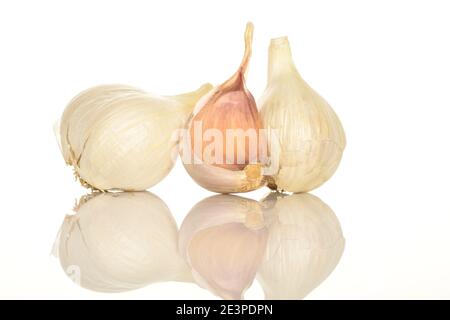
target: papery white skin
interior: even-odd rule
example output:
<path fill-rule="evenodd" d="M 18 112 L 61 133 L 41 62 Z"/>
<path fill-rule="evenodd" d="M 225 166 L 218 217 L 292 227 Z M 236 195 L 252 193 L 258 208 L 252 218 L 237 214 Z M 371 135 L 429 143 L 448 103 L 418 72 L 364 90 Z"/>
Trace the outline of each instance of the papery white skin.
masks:
<path fill-rule="evenodd" d="M 268 82 L 264 94 L 259 100 L 260 112 L 264 128 L 269 131 L 276 128 L 279 140 L 270 142 L 280 144 L 280 150 L 271 149 L 271 161 L 278 166 L 278 172 L 269 179 L 269 186 L 273 189 L 294 192 L 306 192 L 318 187 L 330 178 L 336 170 L 340 161 L 346 144 L 346 140 L 343 128 L 336 114 L 326 101 L 318 94 L 302 79 L 293 62 L 287 37 L 272 39 L 269 50 L 269 59 Z"/>
<path fill-rule="evenodd" d="M 107 85 L 95 87 L 82 92 L 69 103 L 62 116 L 60 130 L 62 151 L 66 163 L 73 166 L 81 181 L 91 187 L 102 190 L 119 189 L 131 191 L 148 189 L 163 179 L 170 171 L 175 163 L 174 150 L 179 142 L 172 137 L 175 131 L 184 126 L 198 99 L 212 89 L 212 85 L 206 84 L 194 92 L 171 97 L 162 97 L 151 95 L 137 88 L 121 85 Z"/>
<path fill-rule="evenodd" d="M 84 197 L 76 209 L 76 215 L 67 215 L 61 228 L 55 248 L 61 264 L 65 272 L 76 282 L 83 287 L 91 290 L 105 292 L 120 292 L 139 288 L 154 282 L 173 281 L 192 281 L 192 277 L 186 264 L 179 254 L 177 247 L 178 232 L 176 223 L 164 202 L 156 196 L 147 192 L 134 192 L 132 193 L 105 193 L 94 196 Z"/>
<path fill-rule="evenodd" d="M 267 231 L 264 227 L 264 223 L 259 203 L 253 200 L 229 195 L 219 195 L 205 199 L 194 206 L 184 221 L 180 229 L 179 240 L 180 253 L 186 260 L 191 267 L 193 277 L 200 286 L 225 299 L 242 299 L 246 290 L 251 286 L 264 253 L 267 239 Z"/>
<path fill-rule="evenodd" d="M 272 193 L 262 201 L 263 211 L 269 234 L 265 256 L 258 272 L 257 278 L 264 290 L 266 299 L 302 299 L 327 278 L 337 265 L 342 255 L 345 246 L 345 242 L 339 222 L 332 210 L 318 198 L 308 193 L 286 195 Z"/>

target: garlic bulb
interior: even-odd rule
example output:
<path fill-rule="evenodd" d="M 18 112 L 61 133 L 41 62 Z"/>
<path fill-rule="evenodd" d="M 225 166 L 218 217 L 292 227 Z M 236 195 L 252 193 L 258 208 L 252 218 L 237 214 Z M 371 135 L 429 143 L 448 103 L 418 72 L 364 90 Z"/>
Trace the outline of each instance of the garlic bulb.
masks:
<path fill-rule="evenodd" d="M 277 141 L 270 140 L 271 164 L 276 168 L 269 179 L 268 186 L 273 189 L 294 192 L 307 192 L 319 186 L 331 177 L 337 168 L 342 156 L 346 143 L 344 131 L 336 114 L 324 99 L 319 95 L 301 78 L 292 60 L 290 47 L 287 37 L 272 39 L 269 50 L 269 58 L 268 81 L 265 91 L 259 102 L 260 112 L 264 127 L 269 132 L 275 131 L 276 135 L 267 133 L 271 136 L 278 136 Z M 271 148 L 275 144 L 279 145 L 279 148 Z"/>
<path fill-rule="evenodd" d="M 269 234 L 265 256 L 258 272 L 258 279 L 264 290 L 266 299 L 302 299 L 327 278 L 337 265 L 344 250 L 345 242 L 338 219 L 330 208 L 318 198 L 310 194 L 305 193 L 286 196 L 278 193 L 273 193 L 261 202 Z"/>
<path fill-rule="evenodd" d="M 81 93 L 72 100 L 64 111 L 61 121 L 60 134 L 62 151 L 66 163 L 73 166 L 76 173 L 83 185 L 102 190 L 116 189 L 129 190 L 144 190 L 156 184 L 166 176 L 174 165 L 174 158 L 178 152 L 177 129 L 183 127 L 197 100 L 211 89 L 212 85 L 206 84 L 193 93 L 180 95 L 172 97 L 161 97 L 153 96 L 139 89 L 122 85 L 105 85 L 91 88 Z"/>
<path fill-rule="evenodd" d="M 58 241 L 55 246 L 62 267 L 69 277 L 83 287 L 91 290 L 103 292 L 120 292 L 139 288 L 154 282 L 167 281 L 193 281 L 186 264 L 178 253 L 177 244 L 177 226 L 167 206 L 156 196 L 147 192 L 136 192 L 134 193 L 108 193 L 86 196 L 82 199 L 76 209 L 76 214 L 67 216 L 61 228 Z"/>
<path fill-rule="evenodd" d="M 228 195 L 218 195 L 206 199 L 194 206 L 184 221 L 180 229 L 179 242 L 179 250 L 191 267 L 193 276 L 197 283 L 202 287 L 225 299 L 242 299 L 245 291 L 251 286 L 264 253 L 267 239 L 267 231 L 264 227 L 262 212 L 258 202 L 240 197 Z"/>
<path fill-rule="evenodd" d="M 245 84 L 245 75 L 251 54 L 251 50 L 253 30 L 253 25 L 248 22 L 245 34 L 245 51 L 243 59 L 236 73 L 230 78 L 199 101 L 189 122 L 187 135 L 183 141 L 182 158 L 186 169 L 193 179 L 203 187 L 211 191 L 225 193 L 250 191 L 258 188 L 263 184 L 261 164 L 265 155 L 261 149 L 266 143 L 261 131 L 262 127 L 255 101 Z"/>

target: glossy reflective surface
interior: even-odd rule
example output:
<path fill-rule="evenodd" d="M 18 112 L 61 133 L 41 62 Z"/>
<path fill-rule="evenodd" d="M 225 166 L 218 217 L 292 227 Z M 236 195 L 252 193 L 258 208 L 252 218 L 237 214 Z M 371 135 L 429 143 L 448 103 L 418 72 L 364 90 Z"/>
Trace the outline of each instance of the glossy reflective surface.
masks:
<path fill-rule="evenodd" d="M 192 283 L 223 299 L 241 299 L 256 280 L 263 290 L 265 299 L 303 299 L 326 279 L 338 264 L 344 249 L 345 243 L 339 221 L 331 209 L 319 198 L 310 194 L 289 194 L 271 193 L 259 201 L 232 195 L 217 195 L 206 198 L 196 204 L 186 215 L 179 230 L 167 205 L 154 194 L 147 192 L 128 193 L 102 193 L 83 196 L 75 206 L 73 215 L 66 216 L 59 231 L 54 250 L 66 275 L 81 287 L 98 292 L 125 292 L 161 282 L 175 281 Z"/>

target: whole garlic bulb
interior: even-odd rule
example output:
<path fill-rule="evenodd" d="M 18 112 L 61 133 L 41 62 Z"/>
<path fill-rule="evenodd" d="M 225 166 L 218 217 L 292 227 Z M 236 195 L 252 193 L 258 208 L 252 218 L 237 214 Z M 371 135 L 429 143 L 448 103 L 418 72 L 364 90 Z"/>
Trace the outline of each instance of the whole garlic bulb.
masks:
<path fill-rule="evenodd" d="M 179 240 L 179 248 L 181 255 L 185 258 L 192 270 L 192 274 L 198 285 L 225 299 L 242 299 L 245 292 L 251 285 L 256 275 L 257 270 L 264 254 L 267 238 L 267 231 L 264 226 L 264 222 L 260 206 L 257 201 L 229 195 L 218 195 L 206 199 L 200 202 L 193 207 L 185 219 L 180 229 Z"/>
<path fill-rule="evenodd" d="M 208 83 L 194 92 L 171 97 L 160 97 L 151 95 L 139 89 L 123 85 L 106 85 L 94 87 L 82 92 L 72 100 L 66 108 L 61 119 L 60 134 L 61 146 L 64 158 L 67 164 L 72 165 L 82 184 L 101 190 L 118 189 L 131 191 L 136 190 L 144 190 L 156 184 L 166 176 L 174 165 L 174 159 L 178 152 L 177 130 L 184 126 L 197 100 L 212 88 Z"/>
<path fill-rule="evenodd" d="M 171 281 L 192 281 L 192 277 L 186 264 L 178 253 L 177 244 L 178 234 L 177 225 L 168 208 L 157 196 L 147 192 L 136 192 L 132 193 L 108 193 L 86 196 L 82 199 L 75 210 L 77 214 L 66 216 L 60 230 L 55 249 L 62 267 L 69 277 L 83 287 L 91 290 L 103 292 L 120 292 L 139 288 L 154 282 Z"/>
<path fill-rule="evenodd" d="M 268 179 L 268 186 L 273 189 L 294 192 L 307 192 L 319 186 L 331 177 L 337 168 L 346 144 L 346 140 L 343 128 L 336 114 L 325 100 L 318 94 L 302 79 L 297 70 L 292 59 L 290 47 L 287 37 L 283 37 L 271 40 L 269 51 L 268 83 L 264 93 L 259 102 L 261 117 L 265 128 L 271 137 L 277 136 L 277 141 L 269 140 L 272 166 L 274 170 Z"/>
<path fill-rule="evenodd" d="M 265 293 L 266 299 L 302 299 L 327 278 L 337 265 L 342 255 L 345 243 L 339 221 L 331 209 L 317 197 L 306 193 L 287 195 L 273 193 L 261 201 L 269 235 L 265 256 L 258 272 L 258 280 L 262 286 Z"/>
<path fill-rule="evenodd" d="M 182 160 L 187 171 L 198 184 L 211 191 L 223 193 L 244 192 L 254 190 L 262 186 L 263 182 L 262 169 L 265 154 L 262 154 L 260 146 L 265 144 L 265 138 L 261 131 L 262 126 L 254 98 L 245 85 L 245 76 L 252 49 L 253 24 L 248 23 L 245 33 L 245 51 L 243 59 L 236 73 L 226 81 L 200 100 L 196 106 L 188 125 L 188 136 L 184 141 L 182 149 Z"/>

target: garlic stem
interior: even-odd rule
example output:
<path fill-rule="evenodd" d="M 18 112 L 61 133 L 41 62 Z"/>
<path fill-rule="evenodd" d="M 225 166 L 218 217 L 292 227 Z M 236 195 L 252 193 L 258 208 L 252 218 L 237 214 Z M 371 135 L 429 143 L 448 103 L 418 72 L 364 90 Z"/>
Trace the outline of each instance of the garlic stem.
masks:
<path fill-rule="evenodd" d="M 225 91 L 225 89 L 228 91 L 238 91 L 245 88 L 245 78 L 247 71 L 249 62 L 252 52 L 253 30 L 254 28 L 252 23 L 248 22 L 245 29 L 244 38 L 245 45 L 244 54 L 240 65 L 238 69 L 229 79 L 219 86 L 219 90 L 217 90 L 218 96 L 221 90 Z"/>
<path fill-rule="evenodd" d="M 274 80 L 283 75 L 289 74 L 298 76 L 298 78 L 301 78 L 297 71 L 294 63 L 292 57 L 290 45 L 287 36 L 281 37 L 272 39 L 269 48 L 268 82 L 270 82 Z"/>
<path fill-rule="evenodd" d="M 245 49 L 244 54 L 239 70 L 242 74 L 242 76 L 246 76 L 247 67 L 252 53 L 252 49 L 253 33 L 254 27 L 252 23 L 248 22 L 246 26 L 245 35 L 244 33 Z"/>

